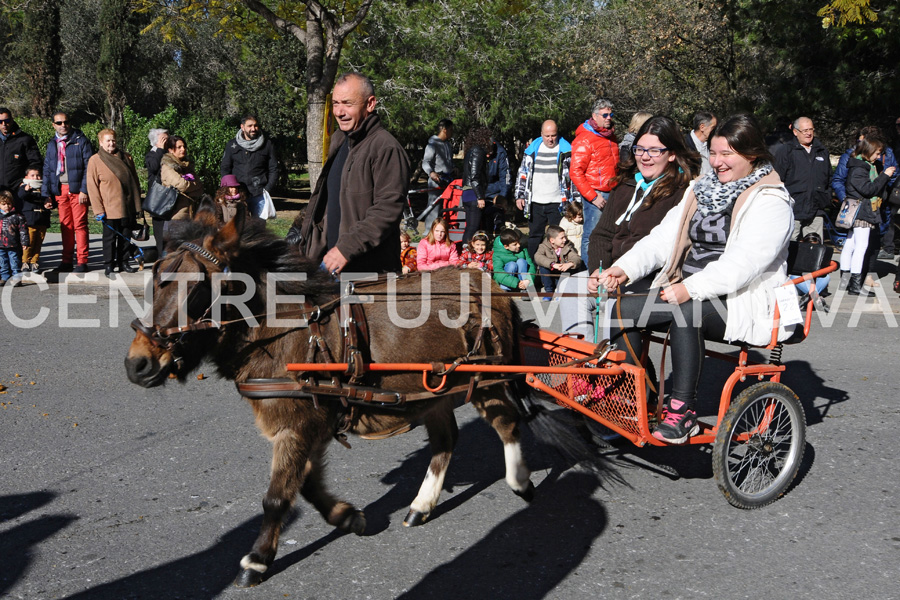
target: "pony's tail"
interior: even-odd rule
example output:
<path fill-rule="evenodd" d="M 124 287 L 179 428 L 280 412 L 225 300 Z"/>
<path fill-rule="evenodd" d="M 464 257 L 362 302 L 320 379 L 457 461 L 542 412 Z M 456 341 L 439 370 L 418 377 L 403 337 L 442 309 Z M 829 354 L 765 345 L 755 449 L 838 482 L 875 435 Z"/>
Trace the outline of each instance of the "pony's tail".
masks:
<path fill-rule="evenodd" d="M 566 409 L 550 410 L 545 402 L 538 399 L 536 393 L 521 378 L 507 386 L 509 397 L 516 407 L 522 419 L 521 423 L 531 432 L 539 443 L 551 447 L 559 453 L 568 466 L 578 465 L 619 482 L 623 481 L 617 470 L 607 458 L 602 455 L 599 448 L 590 441 L 590 436 L 578 430 L 581 425 L 578 421 L 578 415 Z"/>

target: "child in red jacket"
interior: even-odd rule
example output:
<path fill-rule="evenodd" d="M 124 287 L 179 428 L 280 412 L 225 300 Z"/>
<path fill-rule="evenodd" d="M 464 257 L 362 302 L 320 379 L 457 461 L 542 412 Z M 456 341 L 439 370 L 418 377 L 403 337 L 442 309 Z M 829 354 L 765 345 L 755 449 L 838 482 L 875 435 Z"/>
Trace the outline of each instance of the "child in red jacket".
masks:
<path fill-rule="evenodd" d="M 477 231 L 472 237 L 461 254 L 459 260 L 459 267 L 464 268 L 478 269 L 484 272 L 489 272 L 492 268 L 492 263 L 493 251 L 488 249 L 490 241 L 488 235 L 483 231 Z"/>

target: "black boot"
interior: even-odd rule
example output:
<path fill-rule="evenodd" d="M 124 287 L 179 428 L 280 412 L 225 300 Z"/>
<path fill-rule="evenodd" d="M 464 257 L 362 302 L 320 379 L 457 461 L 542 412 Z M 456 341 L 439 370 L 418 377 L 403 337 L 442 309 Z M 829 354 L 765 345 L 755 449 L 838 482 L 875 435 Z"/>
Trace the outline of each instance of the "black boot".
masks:
<path fill-rule="evenodd" d="M 841 270 L 840 272 L 841 274 L 838 289 L 840 291 L 846 290 L 848 285 L 850 276 L 850 272 Z"/>
<path fill-rule="evenodd" d="M 872 292 L 863 290 L 862 287 L 862 276 L 861 272 L 856 274 L 851 274 L 847 288 L 847 292 L 849 295 L 862 296 L 867 298 L 876 296 Z"/>
<path fill-rule="evenodd" d="M 119 262 L 119 271 L 120 273 L 124 272 L 129 273 L 135 273 L 137 270 L 129 264 L 127 260 L 122 260 L 124 261 Z"/>

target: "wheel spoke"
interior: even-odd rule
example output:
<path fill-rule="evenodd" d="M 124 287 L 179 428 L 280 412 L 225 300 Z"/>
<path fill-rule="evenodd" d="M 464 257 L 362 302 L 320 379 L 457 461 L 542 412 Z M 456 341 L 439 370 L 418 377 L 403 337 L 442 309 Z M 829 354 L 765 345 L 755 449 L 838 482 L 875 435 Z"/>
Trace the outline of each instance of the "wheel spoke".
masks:
<path fill-rule="evenodd" d="M 743 433 L 749 436 L 746 442 L 733 444 L 728 458 L 730 477 L 737 488 L 747 493 L 754 494 L 764 491 L 777 480 L 786 462 L 793 440 L 790 415 L 783 404 L 776 398 L 770 397 L 751 405 L 743 414 L 734 429 L 733 440 Z"/>

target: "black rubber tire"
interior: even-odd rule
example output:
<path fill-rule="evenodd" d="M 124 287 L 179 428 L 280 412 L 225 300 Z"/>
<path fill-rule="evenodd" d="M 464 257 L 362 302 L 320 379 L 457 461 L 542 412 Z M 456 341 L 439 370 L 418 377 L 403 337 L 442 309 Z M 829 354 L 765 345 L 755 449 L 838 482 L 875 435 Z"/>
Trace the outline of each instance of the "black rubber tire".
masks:
<path fill-rule="evenodd" d="M 772 503 L 782 495 L 794 479 L 800 466 L 805 448 L 806 419 L 803 409 L 796 395 L 784 384 L 763 381 L 744 390 L 730 406 L 718 431 L 713 449 L 713 472 L 718 486 L 729 503 L 738 508 L 747 509 L 759 508 Z M 752 434 L 748 441 L 737 441 L 740 434 L 756 429 L 767 407 L 771 407 L 771 421 L 765 432 Z"/>

